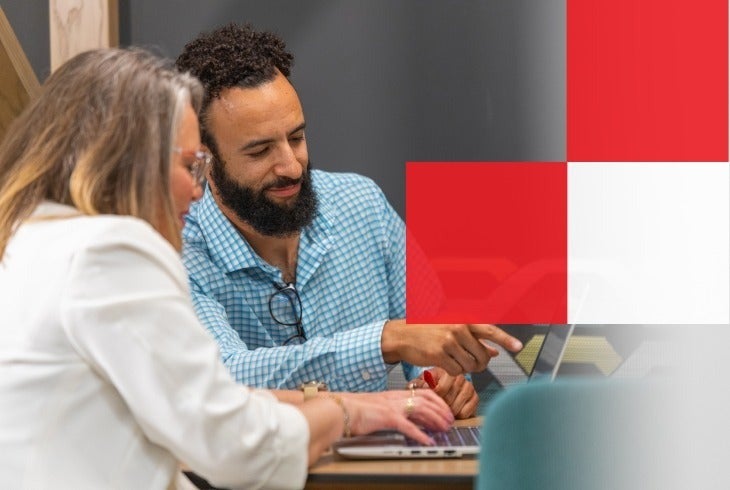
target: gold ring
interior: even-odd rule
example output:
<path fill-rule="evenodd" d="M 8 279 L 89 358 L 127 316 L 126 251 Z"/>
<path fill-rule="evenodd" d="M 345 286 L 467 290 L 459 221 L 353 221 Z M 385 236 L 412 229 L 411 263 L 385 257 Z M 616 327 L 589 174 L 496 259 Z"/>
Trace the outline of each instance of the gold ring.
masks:
<path fill-rule="evenodd" d="M 414 396 L 412 396 L 407 399 L 406 406 L 406 416 L 409 417 L 412 415 L 415 409 L 415 400 Z"/>

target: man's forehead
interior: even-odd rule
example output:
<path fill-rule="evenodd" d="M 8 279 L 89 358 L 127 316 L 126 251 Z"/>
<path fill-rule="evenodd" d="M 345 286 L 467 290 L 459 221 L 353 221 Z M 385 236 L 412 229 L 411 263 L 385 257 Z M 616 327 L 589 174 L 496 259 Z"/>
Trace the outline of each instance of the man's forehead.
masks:
<path fill-rule="evenodd" d="M 280 76 L 272 80 L 253 87 L 230 87 L 223 90 L 211 103 L 211 109 L 230 115 L 238 114 L 242 111 L 284 111 L 301 110 L 301 105 L 295 90 L 285 77 Z"/>
<path fill-rule="evenodd" d="M 251 141 L 264 140 L 272 140 L 284 137 L 304 126 L 304 117 L 301 105 L 295 91 L 286 80 L 279 79 L 253 88 L 234 87 L 225 90 L 212 102 L 207 114 L 207 126 L 216 136 L 220 143 L 227 142 L 238 147 L 250 145 Z"/>
<path fill-rule="evenodd" d="M 211 129 L 215 129 L 216 133 L 225 132 L 225 127 L 234 128 L 238 131 L 253 129 L 250 127 L 266 120 L 268 111 L 263 107 L 253 91 L 255 89 L 235 87 L 223 90 L 211 103 L 207 113 L 208 124 Z"/>
<path fill-rule="evenodd" d="M 247 99 L 243 93 L 238 93 L 244 89 L 236 87 L 225 89 L 212 101 L 211 106 L 215 109 L 223 112 L 230 115 L 238 109 L 245 108 Z"/>

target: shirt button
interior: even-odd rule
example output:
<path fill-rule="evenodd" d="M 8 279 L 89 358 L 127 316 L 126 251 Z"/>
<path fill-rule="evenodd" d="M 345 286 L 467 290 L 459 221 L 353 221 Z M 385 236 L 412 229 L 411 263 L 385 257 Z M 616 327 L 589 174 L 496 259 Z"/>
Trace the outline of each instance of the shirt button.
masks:
<path fill-rule="evenodd" d="M 362 378 L 362 379 L 366 381 L 370 380 L 371 376 L 370 372 L 368 370 L 364 370 L 361 372 Z"/>

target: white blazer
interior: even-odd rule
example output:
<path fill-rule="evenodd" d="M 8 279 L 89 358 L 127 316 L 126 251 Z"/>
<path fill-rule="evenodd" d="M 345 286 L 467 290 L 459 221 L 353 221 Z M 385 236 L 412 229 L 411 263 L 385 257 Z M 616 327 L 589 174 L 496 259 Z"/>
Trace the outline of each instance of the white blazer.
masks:
<path fill-rule="evenodd" d="M 175 250 L 147 222 L 126 216 L 79 216 L 73 208 L 46 202 L 15 232 L 0 263 L 0 486 L 16 489 L 68 488 L 73 489 L 164 489 L 172 482 L 179 460 L 218 486 L 256 488 L 302 488 L 307 475 L 308 426 L 302 414 L 294 407 L 278 403 L 270 394 L 236 385 L 220 361 L 217 346 L 197 320 L 190 301 L 185 271 Z"/>

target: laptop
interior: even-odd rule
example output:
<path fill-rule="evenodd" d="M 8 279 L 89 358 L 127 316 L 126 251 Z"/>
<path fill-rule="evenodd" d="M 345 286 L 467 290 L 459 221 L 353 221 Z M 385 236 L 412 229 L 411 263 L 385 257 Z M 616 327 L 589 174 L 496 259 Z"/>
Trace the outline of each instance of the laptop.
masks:
<path fill-rule="evenodd" d="M 395 459 L 456 458 L 478 454 L 480 450 L 480 426 L 466 426 L 464 427 L 452 427 L 449 431 L 428 433 L 436 442 L 436 446 L 424 446 L 395 431 L 382 431 L 340 440 L 334 444 L 333 449 L 336 454 L 347 459 Z M 529 378 L 530 383 L 535 380 L 553 381 L 561 363 L 568 340 L 574 331 L 574 325 L 550 325 L 535 362 Z"/>

